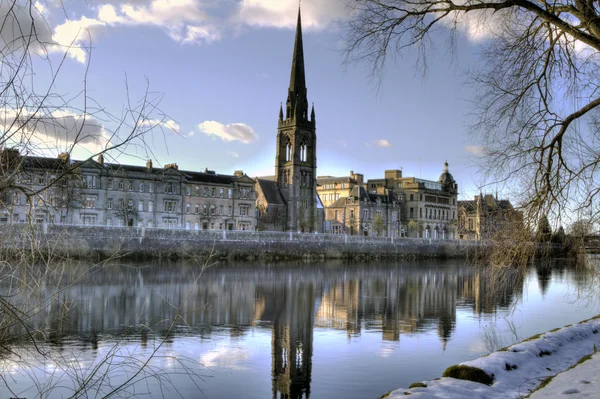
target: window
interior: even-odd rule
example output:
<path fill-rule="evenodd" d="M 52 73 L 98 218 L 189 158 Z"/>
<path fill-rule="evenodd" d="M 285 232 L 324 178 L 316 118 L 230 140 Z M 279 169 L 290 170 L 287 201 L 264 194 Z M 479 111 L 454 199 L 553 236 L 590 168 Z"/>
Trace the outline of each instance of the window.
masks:
<path fill-rule="evenodd" d="M 216 211 L 215 205 L 211 205 L 210 208 L 210 215 L 215 215 L 215 211 Z"/>
<path fill-rule="evenodd" d="M 382 217 L 383 216 L 381 211 L 379 210 L 377 210 L 376 213 L 377 216 Z"/>
<path fill-rule="evenodd" d="M 132 200 L 128 200 L 127 206 L 127 210 L 132 211 L 134 208 L 134 201 Z"/>
<path fill-rule="evenodd" d="M 197 203 L 195 206 L 195 214 L 199 214 L 199 206 Z"/>
<path fill-rule="evenodd" d="M 95 215 L 84 215 L 83 218 L 83 224 L 88 225 L 95 225 L 97 220 L 97 216 Z"/>
<path fill-rule="evenodd" d="M 204 190 L 204 196 L 206 197 L 208 196 L 208 192 L 209 192 L 207 187 L 205 187 Z"/>
<path fill-rule="evenodd" d="M 244 199 L 248 199 L 249 197 L 249 189 L 247 188 L 243 188 L 240 190 L 241 194 L 241 198 Z"/>
<path fill-rule="evenodd" d="M 208 208 L 206 204 L 204 204 L 203 207 L 203 214 L 206 215 L 207 215 L 208 211 Z"/>
<path fill-rule="evenodd" d="M 94 197 L 86 197 L 84 205 L 84 208 L 95 208 L 95 204 L 96 198 Z"/>
<path fill-rule="evenodd" d="M 149 201 L 148 204 L 148 212 L 153 212 L 153 201 Z"/>
<path fill-rule="evenodd" d="M 414 194 L 410 194 L 410 201 L 414 201 Z"/>
<path fill-rule="evenodd" d="M 173 183 L 166 183 L 165 186 L 165 193 L 173 194 L 174 192 L 174 190 Z"/>
<path fill-rule="evenodd" d="M 223 198 L 224 196 L 224 188 L 220 188 L 219 190 L 219 194 L 220 198 Z"/>
<path fill-rule="evenodd" d="M 140 183 L 139 186 L 139 190 L 140 192 L 144 192 L 145 186 L 144 188 L 144 183 Z"/>
<path fill-rule="evenodd" d="M 130 181 L 128 185 L 128 190 L 130 191 L 134 191 L 134 182 Z"/>
<path fill-rule="evenodd" d="M 219 226 L 219 230 L 223 230 L 223 223 L 220 223 Z"/>
<path fill-rule="evenodd" d="M 228 197 L 229 199 L 233 198 L 233 191 L 230 187 L 230 189 L 228 189 Z"/>
<path fill-rule="evenodd" d="M 112 190 L 113 188 L 113 179 L 108 179 L 108 189 Z"/>
<path fill-rule="evenodd" d="M 307 153 L 307 147 L 305 143 L 302 143 L 300 147 L 300 161 L 304 162 L 307 160 L 307 156 L 306 151 Z"/>
<path fill-rule="evenodd" d="M 195 187 L 196 192 L 196 196 L 200 196 L 200 187 L 198 186 Z"/>
<path fill-rule="evenodd" d="M 216 188 L 213 187 L 211 190 L 211 196 L 214 197 L 216 196 Z"/>
<path fill-rule="evenodd" d="M 186 213 L 189 214 L 190 214 L 191 210 L 191 204 L 187 203 L 186 206 Z"/>
<path fill-rule="evenodd" d="M 354 210 L 350 210 L 350 218 L 353 219 L 354 219 Z"/>
<path fill-rule="evenodd" d="M 214 230 L 214 222 L 211 222 L 210 225 L 210 229 L 213 230 Z"/>
<path fill-rule="evenodd" d="M 224 206 L 222 205 L 220 205 L 219 208 L 219 215 L 223 215 Z"/>
<path fill-rule="evenodd" d="M 107 209 L 110 209 L 108 210 L 112 209 L 112 199 L 108 199 L 107 202 Z"/>
<path fill-rule="evenodd" d="M 249 212 L 249 206 L 247 205 L 240 205 L 239 212 L 240 212 L 240 216 L 248 216 Z"/>
<path fill-rule="evenodd" d="M 197 222 L 195 222 L 194 226 L 194 230 L 199 230 L 199 223 Z"/>
<path fill-rule="evenodd" d="M 367 209 L 364 209 L 363 212 L 363 219 L 368 219 L 369 213 Z"/>
<path fill-rule="evenodd" d="M 188 222 L 186 222 L 185 227 L 186 230 L 190 230 L 191 226 L 191 224 L 188 220 Z"/>
<path fill-rule="evenodd" d="M 154 192 L 154 186 L 153 184 L 149 184 L 149 192 L 152 193 Z"/>
<path fill-rule="evenodd" d="M 233 207 L 231 206 L 229 206 L 228 214 L 229 216 L 233 216 Z"/>
<path fill-rule="evenodd" d="M 346 187 L 346 183 L 342 183 L 341 186 L 342 189 L 345 189 Z"/>
<path fill-rule="evenodd" d="M 191 187 L 187 186 L 186 189 L 186 195 L 190 196 L 191 194 Z"/>
<path fill-rule="evenodd" d="M 176 200 L 164 200 L 164 208 L 165 212 L 175 212 L 176 210 Z"/>
<path fill-rule="evenodd" d="M 139 212 L 143 212 L 144 210 L 144 202 L 140 200 L 138 203 L 138 210 Z"/>
<path fill-rule="evenodd" d="M 118 205 L 118 209 L 122 210 L 123 208 L 124 210 L 124 199 L 119 199 Z"/>
<path fill-rule="evenodd" d="M 119 181 L 118 187 L 119 188 L 117 189 L 122 191 L 124 187 L 123 182 L 121 181 Z"/>
<path fill-rule="evenodd" d="M 423 216 L 422 208 L 419 208 L 419 218 L 422 218 Z"/>
<path fill-rule="evenodd" d="M 335 214 L 334 219 L 337 220 L 339 215 L 338 214 L 338 210 L 335 210 Z"/>
<path fill-rule="evenodd" d="M 419 201 L 423 201 L 423 197 L 421 193 L 419 196 Z"/>
<path fill-rule="evenodd" d="M 414 218 L 414 208 L 410 208 L 409 212 L 410 216 L 409 216 L 411 219 Z"/>

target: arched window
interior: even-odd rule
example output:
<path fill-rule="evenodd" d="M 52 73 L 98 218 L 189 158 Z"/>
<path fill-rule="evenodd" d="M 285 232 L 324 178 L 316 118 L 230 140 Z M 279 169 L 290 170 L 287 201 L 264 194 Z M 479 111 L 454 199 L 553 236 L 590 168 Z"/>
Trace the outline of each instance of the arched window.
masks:
<path fill-rule="evenodd" d="M 302 143 L 300 147 L 300 161 L 305 162 L 306 162 L 307 158 L 307 145 L 304 143 Z"/>
<path fill-rule="evenodd" d="M 292 146 L 290 142 L 288 141 L 286 145 L 286 156 L 285 158 L 286 162 L 291 160 L 292 158 Z"/>

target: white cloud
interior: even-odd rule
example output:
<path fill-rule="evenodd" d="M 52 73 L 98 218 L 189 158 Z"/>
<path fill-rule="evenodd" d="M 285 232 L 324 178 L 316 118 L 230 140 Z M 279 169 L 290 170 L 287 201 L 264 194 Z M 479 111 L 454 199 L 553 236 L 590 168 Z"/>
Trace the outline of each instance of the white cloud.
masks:
<path fill-rule="evenodd" d="M 476 156 L 484 156 L 488 154 L 487 150 L 483 146 L 475 145 L 468 145 L 464 147 L 465 151 L 472 154 Z"/>
<path fill-rule="evenodd" d="M 233 152 L 229 151 L 225 153 L 228 155 L 229 155 L 234 158 L 239 158 L 239 154 L 235 152 Z"/>
<path fill-rule="evenodd" d="M 224 141 L 238 141 L 247 144 L 258 139 L 258 137 L 252 128 L 252 127 L 242 123 L 232 123 L 224 125 L 216 121 L 206 121 L 198 124 L 198 129 L 202 132 L 210 136 L 215 136 L 220 138 Z"/>
<path fill-rule="evenodd" d="M 180 125 L 176 122 L 172 120 L 166 120 L 150 119 L 146 120 L 139 124 L 140 127 L 157 128 L 164 130 L 169 130 L 175 133 L 180 133 Z"/>
<path fill-rule="evenodd" d="M 242 0 L 240 4 L 237 12 L 233 19 L 237 22 L 253 26 L 260 26 L 284 28 L 292 28 L 296 26 L 298 5 L 298 0 Z M 322 29 L 328 27 L 337 19 L 341 19 L 346 16 L 344 1 L 305 0 L 302 4 L 302 24 L 303 28 L 309 28 Z"/>
<path fill-rule="evenodd" d="M 367 146 L 370 147 L 384 147 L 388 148 L 393 146 L 392 145 L 388 140 L 382 139 L 378 139 L 380 140 L 374 140 L 367 143 Z"/>
<path fill-rule="evenodd" d="M 80 114 L 65 110 L 57 110 L 50 113 L 33 112 L 25 109 L 18 110 L 5 108 L 0 110 L 0 128 L 5 132 L 7 137 L 11 136 L 11 145 L 25 144 L 37 150 L 58 149 L 63 150 L 72 145 L 83 146 L 95 152 L 108 146 L 110 142 L 110 136 L 99 121 L 88 115 Z"/>
<path fill-rule="evenodd" d="M 80 62 L 85 62 L 86 58 L 85 48 L 90 40 L 95 40 L 107 27 L 130 26 L 148 26 L 162 29 L 174 40 L 183 44 L 210 43 L 220 38 L 218 28 L 211 22 L 211 18 L 202 10 L 200 2 L 196 0 L 161 0 L 131 1 L 124 3 L 119 3 L 118 7 L 108 3 L 99 5 L 97 9 L 97 16 L 93 18 L 82 16 L 78 19 L 69 20 L 56 27 L 52 36 L 56 46 L 53 47 L 52 51 L 65 51 L 74 43 L 74 47 L 69 49 L 69 55 Z"/>

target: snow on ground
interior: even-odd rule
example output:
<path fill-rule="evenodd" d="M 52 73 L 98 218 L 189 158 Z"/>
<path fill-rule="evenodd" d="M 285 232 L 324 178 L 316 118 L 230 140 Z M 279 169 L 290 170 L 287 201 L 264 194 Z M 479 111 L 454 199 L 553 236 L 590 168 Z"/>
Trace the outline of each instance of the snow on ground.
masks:
<path fill-rule="evenodd" d="M 596 353 L 591 359 L 584 362 L 572 369 L 558 375 L 546 386 L 533 394 L 529 397 L 533 399 L 550 398 L 581 398 L 585 397 L 594 398 L 600 398 L 600 353 Z"/>
<path fill-rule="evenodd" d="M 386 399 L 396 399 L 405 398 L 405 393 L 411 393 L 411 399 L 425 398 L 517 398 L 524 396 L 539 386 L 542 381 L 566 370 L 575 364 L 584 356 L 594 352 L 594 345 L 600 350 L 600 319 L 593 319 L 588 321 L 543 334 L 537 338 L 510 346 L 503 351 L 499 351 L 477 359 L 459 364 L 479 368 L 494 376 L 494 383 L 490 386 L 474 382 L 445 377 L 431 381 L 423 381 L 428 388 L 399 389 L 391 392 Z M 581 389 L 580 384 L 572 383 L 567 389 Z M 554 397 L 545 394 L 545 388 L 540 397 Z M 592 379 L 597 382 L 600 377 Z M 597 367 L 596 374 L 600 374 Z M 582 377 L 581 379 L 593 381 Z"/>

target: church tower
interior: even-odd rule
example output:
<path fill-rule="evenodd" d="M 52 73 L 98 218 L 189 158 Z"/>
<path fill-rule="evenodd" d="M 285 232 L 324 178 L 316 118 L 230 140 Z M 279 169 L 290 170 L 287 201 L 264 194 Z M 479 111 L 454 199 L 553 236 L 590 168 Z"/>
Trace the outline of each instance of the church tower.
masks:
<path fill-rule="evenodd" d="M 287 217 L 286 230 L 308 232 L 318 230 L 317 215 L 318 199 L 316 191 L 316 128 L 314 104 L 309 115 L 309 104 L 307 99 L 301 21 L 301 13 L 299 8 L 289 88 L 285 108 L 281 106 L 279 112 L 276 163 L 276 181 L 282 195 L 287 204 Z"/>

